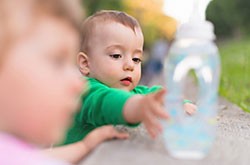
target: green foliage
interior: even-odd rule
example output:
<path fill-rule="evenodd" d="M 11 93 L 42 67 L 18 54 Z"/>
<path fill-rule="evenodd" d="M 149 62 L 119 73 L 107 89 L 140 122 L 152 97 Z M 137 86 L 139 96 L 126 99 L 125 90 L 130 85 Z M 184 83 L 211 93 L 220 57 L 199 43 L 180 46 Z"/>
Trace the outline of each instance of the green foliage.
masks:
<path fill-rule="evenodd" d="M 250 18 L 249 20 L 250 12 L 250 1 L 248 0 L 236 0 L 235 2 L 235 6 L 237 10 L 237 13 L 240 25 L 242 26 L 242 29 L 248 33 L 250 33 Z"/>
<path fill-rule="evenodd" d="M 247 39 L 230 41 L 219 45 L 219 48 L 221 56 L 222 70 L 220 90 L 220 94 L 228 99 L 233 102 L 237 104 L 244 110 L 248 112 L 250 112 L 250 60 L 250 38 Z"/>
<path fill-rule="evenodd" d="M 215 31 L 216 35 L 223 36 L 227 36 L 232 34 L 234 29 L 234 25 L 237 24 L 237 19 L 235 15 L 236 10 L 235 12 L 234 8 L 235 4 L 234 0 L 215 0 L 211 2 L 212 3 L 208 6 L 207 13 L 207 19 L 214 23 L 215 27 Z"/>
<path fill-rule="evenodd" d="M 215 31 L 216 35 L 225 37 L 226 36 L 228 37 L 238 35 L 241 33 L 241 35 L 247 32 L 248 34 L 250 31 L 250 21 L 249 17 L 250 13 L 249 7 L 250 9 L 250 1 L 248 0 L 213 0 L 208 7 L 207 12 L 207 19 L 214 23 L 215 27 Z"/>
<path fill-rule="evenodd" d="M 83 4 L 84 4 L 87 15 L 91 15 L 97 11 L 102 10 L 123 10 L 123 5 L 121 0 L 83 0 Z"/>

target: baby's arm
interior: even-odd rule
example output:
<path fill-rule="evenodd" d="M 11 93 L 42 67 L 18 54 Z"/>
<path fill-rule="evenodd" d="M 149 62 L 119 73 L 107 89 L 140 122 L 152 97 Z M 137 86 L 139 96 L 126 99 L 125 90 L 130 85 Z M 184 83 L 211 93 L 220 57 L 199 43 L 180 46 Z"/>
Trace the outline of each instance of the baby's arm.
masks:
<path fill-rule="evenodd" d="M 145 95 L 135 95 L 130 98 L 126 103 L 123 110 L 123 114 L 126 121 L 130 123 L 134 123 L 143 122 L 148 132 L 151 136 L 153 138 L 154 138 L 162 131 L 162 127 L 158 119 L 168 119 L 168 114 L 164 111 L 163 104 L 163 99 L 166 92 L 164 89 L 162 89 L 158 91 L 157 92 Z"/>
<path fill-rule="evenodd" d="M 63 146 L 53 148 L 44 150 L 43 152 L 48 155 L 65 161 L 74 164 L 78 163 L 81 160 L 92 150 L 99 145 L 103 141 L 115 138 L 122 139 L 128 138 L 128 134 L 124 133 L 120 133 L 115 130 L 113 126 L 103 126 L 96 129 L 91 132 L 81 141 Z"/>

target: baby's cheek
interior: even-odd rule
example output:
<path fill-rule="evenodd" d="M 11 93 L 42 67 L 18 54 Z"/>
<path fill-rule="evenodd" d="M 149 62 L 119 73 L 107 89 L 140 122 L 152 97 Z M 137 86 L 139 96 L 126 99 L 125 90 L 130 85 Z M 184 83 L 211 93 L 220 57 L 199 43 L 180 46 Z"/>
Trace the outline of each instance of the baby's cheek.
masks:
<path fill-rule="evenodd" d="M 118 71 L 114 70 L 116 69 L 111 68 L 111 69 L 106 70 L 106 74 L 107 74 L 113 77 L 114 76 L 116 75 Z"/>

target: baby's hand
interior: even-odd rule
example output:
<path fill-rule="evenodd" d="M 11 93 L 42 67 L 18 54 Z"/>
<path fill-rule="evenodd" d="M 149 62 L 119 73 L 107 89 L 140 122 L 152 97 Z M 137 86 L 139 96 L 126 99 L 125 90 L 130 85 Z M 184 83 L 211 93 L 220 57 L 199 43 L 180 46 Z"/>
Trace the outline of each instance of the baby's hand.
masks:
<path fill-rule="evenodd" d="M 83 141 L 88 149 L 88 150 L 92 150 L 94 148 L 102 142 L 106 140 L 113 139 L 113 138 L 124 139 L 128 138 L 129 135 L 126 133 L 121 133 L 116 130 L 115 129 L 113 126 L 109 125 L 108 126 L 104 126 L 97 128 L 88 134 L 83 140 Z"/>
<path fill-rule="evenodd" d="M 159 121 L 159 119 L 167 119 L 169 118 L 168 114 L 164 111 L 163 103 L 163 99 L 166 92 L 167 91 L 163 89 L 156 92 L 157 93 L 153 93 L 146 95 L 144 95 L 140 103 L 140 109 L 139 109 L 141 113 L 138 115 L 141 115 L 141 120 L 144 124 L 148 132 L 152 138 L 155 138 L 158 134 L 162 132 L 162 127 Z"/>
<path fill-rule="evenodd" d="M 196 112 L 197 108 L 197 106 L 195 104 L 191 103 L 184 103 L 183 107 L 185 111 L 188 115 L 192 115 Z"/>

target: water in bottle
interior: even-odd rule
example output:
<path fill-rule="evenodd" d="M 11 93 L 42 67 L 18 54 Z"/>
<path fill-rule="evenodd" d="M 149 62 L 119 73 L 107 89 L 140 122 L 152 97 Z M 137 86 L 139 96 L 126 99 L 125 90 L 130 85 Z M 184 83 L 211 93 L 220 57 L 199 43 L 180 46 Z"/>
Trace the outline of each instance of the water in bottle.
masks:
<path fill-rule="evenodd" d="M 165 99 L 165 107 L 170 116 L 169 120 L 163 122 L 164 129 L 163 138 L 164 136 L 164 141 L 170 155 L 177 158 L 196 159 L 200 159 L 207 155 L 212 146 L 214 140 L 216 136 L 216 123 L 218 92 L 220 69 L 220 62 L 217 47 L 213 41 L 215 37 L 213 31 L 213 23 L 203 20 L 196 19 L 182 25 L 177 32 L 175 40 L 172 45 L 169 52 L 168 57 L 165 63 L 165 70 L 167 91 L 167 95 Z M 190 72 L 192 70 L 197 80 L 197 85 L 198 87 L 196 104 L 197 106 L 197 111 L 192 115 L 186 114 L 183 108 L 183 94 L 184 90 L 188 90 L 185 84 Z"/>

